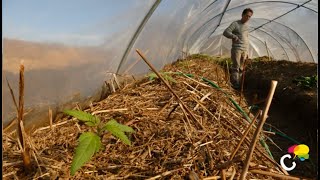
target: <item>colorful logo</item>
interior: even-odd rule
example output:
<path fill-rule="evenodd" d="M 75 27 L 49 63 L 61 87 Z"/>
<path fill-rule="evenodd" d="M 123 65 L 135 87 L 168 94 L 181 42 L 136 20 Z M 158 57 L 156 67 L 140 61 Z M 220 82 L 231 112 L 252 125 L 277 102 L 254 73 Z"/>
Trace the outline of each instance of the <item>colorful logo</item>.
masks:
<path fill-rule="evenodd" d="M 294 145 L 288 148 L 288 153 L 295 154 L 294 158 L 293 159 L 297 158 L 295 157 L 298 156 L 302 162 L 303 161 L 306 159 L 309 159 L 309 147 L 307 145 L 301 144 L 299 145 Z"/>
<path fill-rule="evenodd" d="M 288 153 L 294 154 L 293 161 L 298 155 L 298 158 L 301 160 L 299 161 L 304 161 L 305 159 L 309 159 L 309 147 L 307 145 L 301 144 L 299 145 L 294 145 L 288 148 Z M 290 154 L 286 154 L 282 156 L 280 160 L 280 164 L 286 171 L 290 171 L 294 169 L 296 167 L 296 163 L 294 162 L 292 162 L 292 166 L 290 167 L 286 166 L 285 162 L 284 164 L 284 159 L 288 158 L 291 159 L 291 155 Z"/>

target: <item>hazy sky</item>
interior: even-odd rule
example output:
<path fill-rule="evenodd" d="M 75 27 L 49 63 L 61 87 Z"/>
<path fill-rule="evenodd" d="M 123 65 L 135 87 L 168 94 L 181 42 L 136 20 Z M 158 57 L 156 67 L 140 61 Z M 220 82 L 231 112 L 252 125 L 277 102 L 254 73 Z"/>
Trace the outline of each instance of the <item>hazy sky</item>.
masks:
<path fill-rule="evenodd" d="M 3 37 L 37 41 L 47 41 L 66 42 L 78 44 L 85 43 L 94 45 L 101 43 L 102 38 L 115 31 L 122 26 L 126 26 L 126 24 L 120 21 L 127 21 L 134 16 L 134 11 L 138 11 L 135 8 L 139 7 L 143 1 L 125 0 L 116 1 L 112 0 L 2 0 L 3 16 Z M 151 1 L 148 3 L 144 3 L 146 8 L 150 7 Z M 132 15 L 128 15 L 129 11 Z"/>

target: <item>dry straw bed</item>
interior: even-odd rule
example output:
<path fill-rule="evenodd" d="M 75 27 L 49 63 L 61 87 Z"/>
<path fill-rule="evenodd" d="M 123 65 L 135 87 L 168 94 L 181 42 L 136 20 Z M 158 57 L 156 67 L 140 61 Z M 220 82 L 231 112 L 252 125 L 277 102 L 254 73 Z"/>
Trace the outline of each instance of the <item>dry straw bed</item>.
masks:
<path fill-rule="evenodd" d="M 26 136 L 27 142 L 32 150 L 32 162 L 33 170 L 28 172 L 23 170 L 23 166 L 17 142 L 10 133 L 3 134 L 3 178 L 12 179 L 127 179 L 221 179 L 238 178 L 242 171 L 246 154 L 256 126 L 252 127 L 231 162 L 230 160 L 231 155 L 235 150 L 249 123 L 222 92 L 204 83 L 200 77 L 204 77 L 216 83 L 237 102 L 239 102 L 239 95 L 229 88 L 224 69 L 213 61 L 203 58 L 189 58 L 164 67 L 163 72 L 180 72 L 194 74 L 193 78 L 177 74 L 169 74 L 176 81 L 169 84 L 192 113 L 196 120 L 181 107 L 175 98 L 159 79 L 150 80 L 146 78 L 126 85 L 102 101 L 92 104 L 90 108 L 84 110 L 99 117 L 102 121 L 106 122 L 112 118 L 133 128 L 136 132 L 129 135 L 133 146 L 128 146 L 112 136 L 104 135 L 102 142 L 105 149 L 98 153 L 73 176 L 70 176 L 70 168 L 78 137 L 83 132 L 87 131 L 88 127 L 71 117 L 63 118 L 50 127 L 41 128 Z M 272 161 L 263 147 L 258 142 L 248 169 L 247 179 L 273 179 L 274 177 L 259 174 L 260 171 L 283 174 L 276 162 Z M 242 100 L 241 106 L 248 113 L 246 101 Z M 254 115 L 250 114 L 250 118 L 254 120 Z"/>

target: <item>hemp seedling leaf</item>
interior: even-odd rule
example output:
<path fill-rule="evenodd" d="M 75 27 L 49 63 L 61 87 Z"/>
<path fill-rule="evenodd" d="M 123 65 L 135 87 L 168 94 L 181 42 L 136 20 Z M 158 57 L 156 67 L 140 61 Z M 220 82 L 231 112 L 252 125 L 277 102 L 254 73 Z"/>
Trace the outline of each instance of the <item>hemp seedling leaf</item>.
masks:
<path fill-rule="evenodd" d="M 85 163 L 90 160 L 93 155 L 100 150 L 101 146 L 102 146 L 101 143 L 100 137 L 96 134 L 91 132 L 86 132 L 82 134 L 81 135 L 78 140 L 79 140 L 79 143 L 76 149 L 76 151 L 72 161 L 71 170 L 71 175 L 74 175 L 77 170 Z"/>
<path fill-rule="evenodd" d="M 125 125 L 119 124 L 116 120 L 112 119 L 110 121 L 106 123 L 102 130 L 107 130 L 124 142 L 125 144 L 130 145 L 131 145 L 131 142 L 125 134 L 124 132 L 129 132 L 131 133 L 135 131 L 130 127 Z"/>
<path fill-rule="evenodd" d="M 81 121 L 85 122 L 86 125 L 91 126 L 96 126 L 100 123 L 100 119 L 97 117 L 86 112 L 74 110 L 64 110 L 64 114 L 65 113 L 74 117 Z"/>

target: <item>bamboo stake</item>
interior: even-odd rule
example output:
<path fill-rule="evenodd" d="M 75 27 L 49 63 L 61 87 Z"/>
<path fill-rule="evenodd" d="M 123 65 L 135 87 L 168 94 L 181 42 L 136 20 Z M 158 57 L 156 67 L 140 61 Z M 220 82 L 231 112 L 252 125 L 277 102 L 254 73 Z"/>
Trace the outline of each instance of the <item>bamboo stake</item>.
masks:
<path fill-rule="evenodd" d="M 241 174 L 240 179 L 240 180 L 244 180 L 247 174 L 249 166 L 250 161 L 252 157 L 253 152 L 255 148 L 255 147 L 258 137 L 259 134 L 262 129 L 264 123 L 266 119 L 269 108 L 272 100 L 275 89 L 277 85 L 277 81 L 272 80 L 274 81 L 271 82 L 271 87 L 268 95 L 266 104 L 263 112 L 262 119 L 261 119 L 255 132 L 252 140 L 250 146 L 249 150 L 246 157 L 244 168 Z"/>
<path fill-rule="evenodd" d="M 254 118 L 250 124 L 247 128 L 242 137 L 237 146 L 232 153 L 231 158 L 230 156 L 230 161 L 233 159 L 236 153 L 240 147 L 242 143 L 245 139 L 247 135 L 249 132 L 249 131 L 253 125 L 255 121 L 262 113 L 262 112 L 260 109 L 259 111 Z"/>
<path fill-rule="evenodd" d="M 226 80 L 228 87 L 230 85 L 229 80 L 230 80 L 229 67 L 228 62 L 226 59 L 227 73 L 227 82 Z"/>
<path fill-rule="evenodd" d="M 275 161 L 272 159 L 258 148 L 256 150 L 264 157 L 270 162 L 279 168 L 284 174 L 288 175 L 288 172 L 282 168 L 280 164 L 279 164 Z M 232 131 L 240 136 L 244 136 L 243 135 L 239 129 L 227 120 L 225 119 L 227 121 L 221 121 L 225 126 L 226 124 L 226 123 L 232 127 L 231 129 Z M 249 148 L 250 144 L 250 143 L 247 137 L 245 137 L 245 142 Z"/>
<path fill-rule="evenodd" d="M 296 177 L 292 176 L 279 174 L 271 172 L 265 171 L 254 169 L 255 170 L 250 170 L 251 173 L 253 173 L 265 175 L 274 177 L 284 179 L 291 180 L 295 180 L 308 179 L 306 178 Z"/>
<path fill-rule="evenodd" d="M 24 127 L 23 121 L 20 122 L 21 131 L 23 139 L 23 142 L 21 144 L 21 153 L 23 161 L 24 166 L 27 171 L 30 171 L 31 169 L 31 159 L 30 150 L 29 146 L 26 145 L 26 141 L 27 137 Z M 20 139 L 17 140 L 20 142 Z"/>
<path fill-rule="evenodd" d="M 225 169 L 222 169 L 221 172 L 221 178 L 222 180 L 226 180 L 226 178 Z"/>
<path fill-rule="evenodd" d="M 52 120 L 53 122 L 52 118 L 53 120 L 52 115 L 52 110 L 49 106 L 49 112 L 48 113 L 49 117 L 50 129 L 53 130 L 52 124 L 53 124 Z"/>
<path fill-rule="evenodd" d="M 19 99 L 18 112 L 18 116 L 17 129 L 18 139 L 20 142 L 22 147 L 21 151 L 21 155 L 23 160 L 24 166 L 27 170 L 30 170 L 31 168 L 31 160 L 28 147 L 26 147 L 25 140 L 23 134 L 23 125 L 24 99 L 24 66 L 21 62 L 20 66 L 19 81 Z"/>
<path fill-rule="evenodd" d="M 195 117 L 193 114 L 183 102 L 179 97 L 173 90 L 170 86 L 157 71 L 149 62 L 144 56 L 137 48 L 136 51 L 146 63 L 153 71 L 161 80 L 165 85 L 172 93 L 177 99 L 178 101 L 182 106 L 189 114 L 196 123 L 203 129 L 205 129 L 202 125 Z"/>

